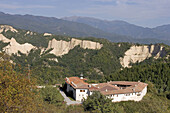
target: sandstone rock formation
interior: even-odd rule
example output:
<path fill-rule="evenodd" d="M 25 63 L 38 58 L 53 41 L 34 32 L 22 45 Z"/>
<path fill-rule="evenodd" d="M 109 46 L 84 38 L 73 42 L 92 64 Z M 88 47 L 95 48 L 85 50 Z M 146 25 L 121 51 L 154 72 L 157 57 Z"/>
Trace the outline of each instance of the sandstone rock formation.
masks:
<path fill-rule="evenodd" d="M 12 53 L 17 54 L 19 50 L 21 53 L 27 54 L 28 54 L 28 53 L 31 49 L 35 48 L 37 47 L 35 47 L 31 44 L 27 43 L 23 44 L 20 44 L 17 42 L 16 41 L 14 38 L 9 39 L 4 36 L 1 34 L 0 35 L 0 41 L 7 43 L 10 43 L 5 47 L 3 49 L 7 54 L 11 55 Z"/>
<path fill-rule="evenodd" d="M 33 35 L 36 34 L 31 31 L 27 31 L 24 36 L 29 35 Z"/>
<path fill-rule="evenodd" d="M 79 45 L 81 48 L 86 49 L 101 49 L 103 45 L 97 42 L 90 41 L 84 40 L 80 40 L 72 38 L 71 41 L 67 42 L 67 41 L 60 40 L 58 41 L 55 39 L 51 39 L 53 40 L 49 41 L 48 47 L 47 49 L 53 48 L 54 49 L 50 52 L 56 55 L 57 56 L 61 56 L 68 53 L 70 50 L 74 48 L 74 47 Z"/>
<path fill-rule="evenodd" d="M 0 41 L 4 42 L 5 43 L 11 42 L 10 41 L 10 39 L 6 38 L 3 34 L 0 34 Z"/>
<path fill-rule="evenodd" d="M 44 33 L 44 36 L 51 36 L 53 34 L 48 33 Z"/>
<path fill-rule="evenodd" d="M 123 67 L 132 67 L 128 64 L 132 63 L 141 62 L 148 58 L 152 57 L 153 55 L 155 59 L 156 57 L 156 59 L 165 55 L 165 52 L 163 47 L 159 45 L 151 45 L 149 46 L 145 45 L 143 46 L 133 46 L 128 50 L 125 52 L 125 56 L 122 58 L 121 56 L 120 61 L 120 62 Z"/>
<path fill-rule="evenodd" d="M 7 25 L 0 25 L 0 33 L 2 33 L 5 29 L 5 32 L 9 31 L 9 30 L 13 32 L 19 32 L 11 26 Z"/>
<path fill-rule="evenodd" d="M 72 38 L 69 42 L 61 40 L 57 41 L 56 39 L 52 39 L 48 44 L 48 48 L 43 48 L 42 51 L 47 50 L 51 48 L 53 48 L 53 50 L 49 53 L 55 54 L 57 56 L 61 56 L 68 53 L 70 50 L 74 48 L 74 47 L 79 45 L 81 48 L 86 49 L 101 49 L 103 45 L 97 42 L 90 41 L 86 40 L 80 40 Z M 36 47 L 31 44 L 27 43 L 23 44 L 19 44 L 14 38 L 9 39 L 7 38 L 2 34 L 0 34 L 0 41 L 4 42 L 5 43 L 10 43 L 5 47 L 3 49 L 7 54 L 11 55 L 12 53 L 17 54 L 19 50 L 21 53 L 28 54 L 28 53 L 31 49 L 36 48 Z M 56 58 L 55 60 L 57 61 Z"/>

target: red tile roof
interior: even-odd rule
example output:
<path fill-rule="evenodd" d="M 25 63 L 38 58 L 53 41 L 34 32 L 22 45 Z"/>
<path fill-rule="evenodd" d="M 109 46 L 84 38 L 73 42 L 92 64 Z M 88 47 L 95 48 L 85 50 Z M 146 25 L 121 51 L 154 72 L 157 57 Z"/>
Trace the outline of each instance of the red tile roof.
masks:
<path fill-rule="evenodd" d="M 83 89 L 88 89 L 89 87 L 88 88 L 88 83 L 87 83 L 83 81 L 87 79 L 81 79 L 78 77 L 70 77 L 65 79 L 66 81 L 66 83 L 70 84 L 73 88 L 78 89 L 82 88 Z"/>
<path fill-rule="evenodd" d="M 102 91 L 100 92 L 104 95 L 119 94 L 123 94 L 137 92 L 141 92 L 148 84 L 140 82 L 134 82 L 137 84 L 134 84 L 131 86 L 124 89 L 114 90 Z M 121 84 L 124 85 L 126 84 Z"/>
<path fill-rule="evenodd" d="M 141 82 L 137 82 L 125 81 L 113 81 L 109 82 L 110 84 L 115 85 L 132 85 L 133 86 L 139 84 Z"/>
<path fill-rule="evenodd" d="M 140 82 L 136 82 L 122 81 L 113 81 L 106 83 L 99 83 L 95 85 L 93 84 L 89 84 L 83 81 L 87 79 L 81 79 L 78 77 L 70 77 L 65 79 L 67 81 L 65 82 L 69 84 L 75 89 L 89 89 L 89 91 L 99 91 L 103 94 L 105 95 L 118 94 L 123 94 L 137 92 L 141 92 L 148 84 Z M 122 89 L 121 88 L 117 86 L 120 85 L 122 85 L 129 86 Z"/>
<path fill-rule="evenodd" d="M 94 86 L 92 85 L 94 88 L 91 88 L 88 90 L 93 91 L 105 91 L 106 89 L 109 90 L 117 90 L 121 88 L 115 86 L 108 83 L 100 83 Z"/>

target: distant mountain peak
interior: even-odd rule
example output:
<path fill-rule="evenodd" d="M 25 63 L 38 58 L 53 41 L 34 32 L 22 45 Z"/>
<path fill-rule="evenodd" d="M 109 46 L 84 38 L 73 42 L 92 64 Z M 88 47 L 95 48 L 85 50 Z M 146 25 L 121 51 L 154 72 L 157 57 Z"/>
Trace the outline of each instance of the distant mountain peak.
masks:
<path fill-rule="evenodd" d="M 82 18 L 79 16 L 72 16 L 68 17 L 64 17 L 60 19 L 66 20 L 69 19 L 69 21 L 76 21 L 78 17 L 79 18 Z"/>
<path fill-rule="evenodd" d="M 60 19 L 53 17 L 36 16 L 27 14 L 27 15 L 6 14 L 2 12 L 0 14 L 0 24 L 6 24 L 11 25 L 17 28 L 34 31 L 34 32 L 45 33 L 45 32 L 60 35 L 65 35 L 75 37 L 90 37 L 105 38 L 114 42 L 128 42 L 149 43 L 164 43 L 169 44 L 170 37 L 169 32 L 170 34 L 170 29 L 167 27 L 159 29 L 144 28 L 144 27 L 134 25 L 129 23 L 125 21 L 119 20 L 110 21 L 106 20 L 102 20 L 91 17 L 83 17 L 77 16 L 67 17 Z"/>
<path fill-rule="evenodd" d="M 132 37 L 136 39 L 144 39 L 153 38 L 170 40 L 170 26 L 168 25 L 161 26 L 151 29 L 153 28 L 147 28 L 140 26 L 134 25 L 122 20 L 111 20 L 113 21 L 106 20 L 102 20 L 94 18 L 88 17 L 82 17 L 74 16 L 72 17 L 68 17 L 64 18 L 65 20 L 77 22 L 79 23 L 83 23 L 94 27 L 102 30 L 106 32 L 122 35 L 124 35 Z"/>
<path fill-rule="evenodd" d="M 5 14 L 5 13 L 0 11 L 0 14 Z"/>
<path fill-rule="evenodd" d="M 71 16 L 67 17 L 64 17 L 60 19 L 72 21 L 77 21 L 78 19 L 82 19 L 86 20 L 84 19 L 91 21 L 99 21 L 112 22 L 118 22 L 127 23 L 128 25 L 128 22 L 121 20 L 113 20 L 99 19 L 94 17 L 90 17 L 76 16 Z"/>

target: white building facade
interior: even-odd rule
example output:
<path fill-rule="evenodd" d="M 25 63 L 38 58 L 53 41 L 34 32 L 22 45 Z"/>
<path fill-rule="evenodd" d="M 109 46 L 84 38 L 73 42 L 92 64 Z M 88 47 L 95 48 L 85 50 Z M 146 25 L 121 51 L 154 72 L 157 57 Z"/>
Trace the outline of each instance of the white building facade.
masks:
<path fill-rule="evenodd" d="M 147 85 L 146 83 L 138 82 L 119 81 L 108 82 L 106 83 L 93 84 L 89 84 L 84 81 L 85 79 L 77 77 L 70 77 L 65 79 L 66 81 L 66 92 L 71 94 L 76 101 L 82 101 L 85 99 L 95 91 L 98 91 L 107 97 L 113 100 L 112 101 L 112 102 L 129 101 L 138 101 L 142 100 L 142 98 L 146 95 L 147 91 Z"/>
<path fill-rule="evenodd" d="M 142 98 L 146 95 L 147 91 L 147 87 L 146 87 L 140 92 L 135 92 L 123 94 L 115 94 L 107 95 L 108 98 L 112 99 L 112 102 L 129 101 L 138 101 L 142 100 Z"/>

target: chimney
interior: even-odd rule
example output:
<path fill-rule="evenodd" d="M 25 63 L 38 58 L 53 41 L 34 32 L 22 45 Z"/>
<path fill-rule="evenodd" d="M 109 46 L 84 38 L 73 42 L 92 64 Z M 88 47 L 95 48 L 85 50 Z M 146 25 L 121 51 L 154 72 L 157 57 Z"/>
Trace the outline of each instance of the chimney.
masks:
<path fill-rule="evenodd" d="M 132 88 L 133 92 L 135 92 L 135 88 Z"/>
<path fill-rule="evenodd" d="M 106 91 L 107 93 L 107 88 Z"/>
<path fill-rule="evenodd" d="M 80 77 L 80 79 L 83 79 L 83 74 L 81 72 Z"/>

